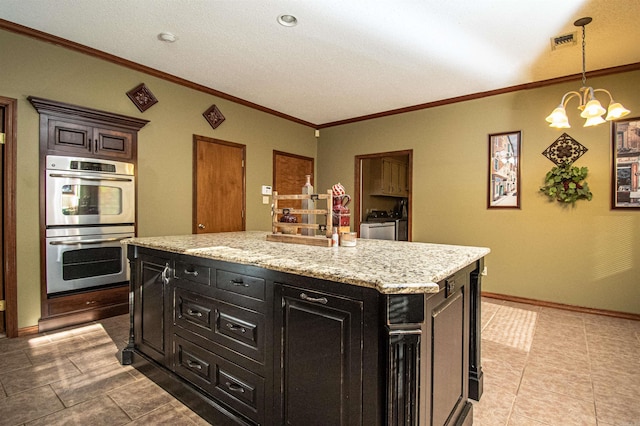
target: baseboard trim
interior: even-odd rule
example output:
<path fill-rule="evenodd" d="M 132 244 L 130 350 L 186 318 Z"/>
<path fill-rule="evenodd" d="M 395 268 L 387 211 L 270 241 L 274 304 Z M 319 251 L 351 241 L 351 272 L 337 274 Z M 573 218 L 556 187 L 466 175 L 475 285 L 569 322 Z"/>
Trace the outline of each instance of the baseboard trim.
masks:
<path fill-rule="evenodd" d="M 558 303 L 520 297 L 487 292 L 482 291 L 480 296 L 484 297 L 501 300 L 528 304 L 565 310 L 570 311 L 593 314 L 619 318 L 640 321 L 640 314 L 636 314 L 623 312 L 599 309 L 578 306 Z"/>
<path fill-rule="evenodd" d="M 22 337 L 26 336 L 35 335 L 39 333 L 39 327 L 36 325 L 27 327 L 21 328 L 19 328 L 18 331 L 17 337 Z"/>

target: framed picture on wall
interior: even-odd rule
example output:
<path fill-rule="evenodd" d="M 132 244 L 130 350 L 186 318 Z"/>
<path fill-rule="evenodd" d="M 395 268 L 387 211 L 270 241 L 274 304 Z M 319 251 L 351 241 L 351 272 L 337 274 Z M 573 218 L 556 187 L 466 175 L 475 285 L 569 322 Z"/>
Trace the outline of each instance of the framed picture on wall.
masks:
<path fill-rule="evenodd" d="M 612 122 L 612 209 L 626 209 L 633 208 L 640 209 L 640 118 L 630 118 Z"/>
<path fill-rule="evenodd" d="M 498 133 L 489 135 L 489 154 L 488 199 L 487 208 L 520 208 L 520 162 L 521 140 L 521 131 L 514 131 L 512 132 Z"/>

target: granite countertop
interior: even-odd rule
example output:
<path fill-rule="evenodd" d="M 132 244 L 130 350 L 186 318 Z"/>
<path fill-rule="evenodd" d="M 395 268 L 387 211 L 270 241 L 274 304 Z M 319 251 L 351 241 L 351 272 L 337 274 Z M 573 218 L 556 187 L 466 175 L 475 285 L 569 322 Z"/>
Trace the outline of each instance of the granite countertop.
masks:
<path fill-rule="evenodd" d="M 491 252 L 488 248 L 411 242 L 358 239 L 356 247 L 319 247 L 266 241 L 267 231 L 248 231 L 189 235 L 134 238 L 123 240 L 123 244 L 129 244 L 177 253 L 259 267 L 287 273 L 373 288 L 384 294 L 415 293 L 438 293 L 438 282 Z"/>

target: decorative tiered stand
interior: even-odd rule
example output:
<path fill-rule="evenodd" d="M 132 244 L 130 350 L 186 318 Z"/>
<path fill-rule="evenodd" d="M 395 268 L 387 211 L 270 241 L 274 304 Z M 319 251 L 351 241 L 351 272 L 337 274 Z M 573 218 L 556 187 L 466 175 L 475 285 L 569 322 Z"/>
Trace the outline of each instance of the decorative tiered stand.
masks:
<path fill-rule="evenodd" d="M 332 217 L 332 190 L 328 190 L 325 194 L 310 194 L 278 195 L 277 191 L 273 191 L 272 222 L 272 234 L 267 234 L 267 241 L 284 242 L 289 243 L 328 247 L 332 246 L 332 241 L 331 237 L 333 232 Z M 304 200 L 310 199 L 316 202 L 323 199 L 326 204 L 326 209 L 305 209 L 283 208 L 279 207 L 280 200 Z M 325 224 L 320 223 L 296 223 L 280 222 L 278 217 L 285 214 L 296 215 L 308 215 L 325 216 Z M 312 236 L 298 234 L 299 229 L 309 229 L 325 231 L 325 235 Z"/>

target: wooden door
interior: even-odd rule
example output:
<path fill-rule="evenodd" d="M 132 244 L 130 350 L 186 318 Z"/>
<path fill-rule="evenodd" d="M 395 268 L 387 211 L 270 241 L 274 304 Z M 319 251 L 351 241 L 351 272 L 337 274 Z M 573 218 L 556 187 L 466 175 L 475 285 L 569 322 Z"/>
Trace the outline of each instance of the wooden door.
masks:
<path fill-rule="evenodd" d="M 306 175 L 311 175 L 311 184 L 314 185 L 314 193 L 326 192 L 326 189 L 319 191 L 314 184 L 314 160 L 313 158 L 296 155 L 278 151 L 273 151 L 273 190 L 278 192 L 278 194 L 301 194 L 301 191 L 306 182 Z M 282 207 L 301 208 L 301 200 L 291 200 L 287 206 L 282 205 Z"/>
<path fill-rule="evenodd" d="M 2 194 L 0 206 L 0 210 L 2 210 L 2 218 L 4 224 L 5 211 L 4 213 L 5 187 L 4 164 L 5 146 L 4 139 L 6 138 L 5 133 L 5 107 L 0 105 L 0 138 L 3 138 L 0 141 L 0 177 L 2 185 Z M 2 272 L 0 275 L 0 299 L 3 304 L 5 299 L 4 294 L 5 294 L 4 287 L 5 264 L 4 243 L 0 247 L 0 260 L 2 263 Z M 0 309 L 0 335 L 4 335 L 6 332 L 5 309 Z M 0 226 L 0 241 L 4 241 L 4 226 Z"/>
<path fill-rule="evenodd" d="M 194 164 L 193 233 L 206 233 L 240 231 L 245 230 L 245 170 L 244 166 L 246 146 L 199 136 L 194 136 Z"/>

